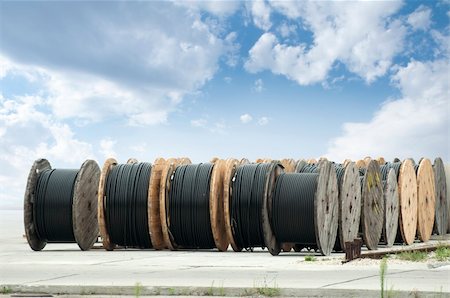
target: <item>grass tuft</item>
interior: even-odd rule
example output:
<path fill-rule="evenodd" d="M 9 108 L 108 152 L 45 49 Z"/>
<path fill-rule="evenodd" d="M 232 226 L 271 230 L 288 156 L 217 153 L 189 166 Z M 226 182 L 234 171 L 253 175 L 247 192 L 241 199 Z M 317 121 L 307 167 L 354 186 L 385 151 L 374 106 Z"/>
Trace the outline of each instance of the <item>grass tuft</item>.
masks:
<path fill-rule="evenodd" d="M 317 261 L 317 258 L 315 256 L 311 255 L 306 255 L 304 258 L 305 261 L 308 262 L 312 262 Z"/>
<path fill-rule="evenodd" d="M 424 261 L 427 257 L 428 256 L 427 252 L 421 251 L 410 251 L 408 252 L 402 252 L 398 254 L 397 253 L 397 258 L 401 260 L 407 261 L 418 262 Z"/>

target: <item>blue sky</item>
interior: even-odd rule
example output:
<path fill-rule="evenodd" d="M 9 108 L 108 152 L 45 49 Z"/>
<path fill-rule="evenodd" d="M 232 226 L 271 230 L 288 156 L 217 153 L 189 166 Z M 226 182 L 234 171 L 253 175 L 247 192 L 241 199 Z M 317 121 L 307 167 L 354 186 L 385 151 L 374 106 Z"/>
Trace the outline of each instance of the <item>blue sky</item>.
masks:
<path fill-rule="evenodd" d="M 278 1 L 99 2 L 1 1 L 0 7 L 0 208 L 20 208 L 27 175 L 33 160 L 42 157 L 48 158 L 54 167 L 78 167 L 86 158 L 94 158 L 101 166 L 106 158 L 112 156 L 123 162 L 132 157 L 151 162 L 158 157 L 188 156 L 195 162 L 204 162 L 215 156 L 256 159 L 261 157 L 298 159 L 325 156 L 335 161 L 383 156 L 387 159 L 442 156 L 448 163 L 449 157 L 449 29 L 449 1 L 300 2 Z"/>

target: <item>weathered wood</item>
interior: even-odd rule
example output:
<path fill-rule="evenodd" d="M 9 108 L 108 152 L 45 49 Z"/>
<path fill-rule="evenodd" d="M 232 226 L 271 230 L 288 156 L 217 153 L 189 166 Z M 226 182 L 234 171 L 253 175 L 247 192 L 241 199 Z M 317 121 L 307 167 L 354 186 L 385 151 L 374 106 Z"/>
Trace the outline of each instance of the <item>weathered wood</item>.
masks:
<path fill-rule="evenodd" d="M 348 165 L 346 164 L 350 164 L 348 163 L 353 162 L 349 159 L 345 159 L 342 164 L 344 167 Z"/>
<path fill-rule="evenodd" d="M 349 162 L 345 167 L 345 171 L 342 178 L 341 183 L 339 186 L 339 218 L 338 231 L 340 247 L 344 248 L 346 242 L 350 242 L 357 238 L 359 230 L 361 213 L 361 192 L 359 171 L 354 162 Z"/>
<path fill-rule="evenodd" d="M 133 164 L 138 163 L 138 160 L 135 158 L 129 158 L 126 163 L 129 164 Z"/>
<path fill-rule="evenodd" d="M 35 199 L 35 191 L 36 185 L 40 172 L 51 168 L 50 163 L 45 159 L 37 159 L 33 164 L 31 168 L 28 176 L 24 199 L 24 224 L 25 232 L 28 244 L 35 251 L 40 251 L 46 246 L 46 242 L 40 239 L 39 240 L 34 222 L 33 206 Z"/>
<path fill-rule="evenodd" d="M 159 250 L 165 248 L 164 237 L 163 239 L 162 231 L 160 213 L 160 200 L 159 200 L 161 181 L 161 177 L 162 171 L 166 163 L 166 160 L 162 158 L 157 158 L 154 162 L 152 167 L 149 185 L 148 200 L 148 211 L 149 227 L 150 237 L 152 244 L 153 248 Z"/>
<path fill-rule="evenodd" d="M 231 182 L 234 178 L 237 166 L 242 163 L 235 159 L 227 159 L 224 173 L 223 184 L 223 201 L 224 217 L 225 229 L 228 240 L 234 251 L 238 252 L 242 250 L 242 248 L 238 247 L 235 242 L 232 230 L 230 206 L 232 198 L 232 191 L 231 187 L 232 183 Z"/>
<path fill-rule="evenodd" d="M 445 164 L 446 185 L 447 193 L 447 206 L 448 210 L 447 214 L 448 222 L 447 229 L 447 233 L 450 233 L 450 164 L 446 163 L 448 164 Z"/>
<path fill-rule="evenodd" d="M 265 244 L 269 251 L 273 255 L 278 255 L 281 250 L 279 243 L 277 241 L 274 233 L 271 226 L 272 218 L 272 208 L 273 190 L 275 186 L 276 179 L 283 171 L 282 166 L 277 162 L 271 162 L 271 167 L 269 172 L 267 173 L 264 191 L 262 207 L 262 216 L 261 216 L 263 232 L 264 240 Z"/>
<path fill-rule="evenodd" d="M 412 160 L 408 159 L 402 162 L 398 179 L 399 189 L 399 195 L 400 211 L 399 222 L 401 235 L 404 242 L 409 245 L 413 243 L 416 235 L 417 225 L 417 181 L 414 166 Z"/>
<path fill-rule="evenodd" d="M 339 210 L 338 195 L 339 195 L 336 174 L 334 167 L 331 163 L 323 159 L 318 165 L 319 169 L 319 174 L 316 193 L 314 203 L 314 218 L 316 241 L 320 252 L 324 255 L 329 255 L 334 247 L 338 231 L 338 208 Z"/>
<path fill-rule="evenodd" d="M 97 208 L 98 202 L 98 189 L 100 177 L 100 169 L 97 163 L 93 160 L 86 160 L 82 165 L 78 174 L 74 185 L 72 209 L 72 219 L 74 236 L 77 243 L 81 250 L 88 250 L 93 246 L 97 239 L 99 232 L 99 228 L 97 216 L 98 212 Z"/>
<path fill-rule="evenodd" d="M 442 159 L 438 157 L 435 159 L 433 169 L 434 167 L 435 179 L 436 198 L 435 211 L 435 224 L 434 229 L 439 235 L 443 235 L 447 233 L 448 217 L 447 194 L 447 189 L 445 173 L 444 165 Z"/>
<path fill-rule="evenodd" d="M 113 158 L 108 158 L 105 162 L 102 169 L 99 182 L 98 193 L 98 224 L 103 246 L 106 250 L 113 250 L 115 246 L 110 240 L 110 237 L 106 226 L 105 213 L 105 189 L 108 175 L 112 168 L 117 165 L 117 161 Z"/>
<path fill-rule="evenodd" d="M 385 213 L 384 208 L 383 186 L 381 181 L 380 168 L 378 164 L 375 160 L 371 160 L 368 164 L 363 178 L 362 191 L 361 225 L 364 242 L 368 249 L 372 250 L 377 249 L 380 240 L 383 227 Z"/>
<path fill-rule="evenodd" d="M 215 244 L 219 251 L 226 251 L 229 245 L 229 243 L 225 227 L 224 216 L 224 203 L 224 178 L 226 166 L 226 161 L 224 160 L 216 159 L 214 162 L 214 166 L 211 174 L 210 187 L 209 202 L 210 214 L 211 228 Z"/>
<path fill-rule="evenodd" d="M 389 254 L 396 254 L 406 252 L 411 252 L 422 251 L 429 252 L 434 251 L 440 247 L 450 248 L 450 242 L 446 241 L 445 242 L 441 241 L 433 241 L 433 243 L 430 242 L 426 243 L 416 243 L 411 246 L 395 246 L 388 249 L 383 249 L 376 251 L 369 251 L 361 253 L 360 258 L 365 258 L 380 259 Z"/>
<path fill-rule="evenodd" d="M 362 168 L 366 168 L 367 166 L 365 161 L 363 160 L 358 160 L 356 163 L 356 167 L 360 169 Z"/>
<path fill-rule="evenodd" d="M 310 160 L 309 158 L 306 162 L 309 164 L 317 164 L 318 163 L 316 159 L 312 158 Z"/>
<path fill-rule="evenodd" d="M 386 164 L 386 160 L 382 157 L 379 157 L 377 160 L 377 161 L 380 166 Z"/>
<path fill-rule="evenodd" d="M 394 169 L 390 169 L 386 180 L 384 186 L 384 192 L 385 214 L 383 230 L 383 237 L 384 243 L 387 247 L 391 247 L 395 242 L 396 237 L 398 229 L 399 215 L 399 196 L 397 180 L 396 174 Z"/>
<path fill-rule="evenodd" d="M 432 235 L 435 218 L 435 205 L 436 197 L 434 173 L 432 165 L 430 160 L 425 158 L 421 160 L 416 173 L 417 181 L 417 192 L 418 206 L 417 233 L 420 240 L 424 242 L 428 241 Z"/>

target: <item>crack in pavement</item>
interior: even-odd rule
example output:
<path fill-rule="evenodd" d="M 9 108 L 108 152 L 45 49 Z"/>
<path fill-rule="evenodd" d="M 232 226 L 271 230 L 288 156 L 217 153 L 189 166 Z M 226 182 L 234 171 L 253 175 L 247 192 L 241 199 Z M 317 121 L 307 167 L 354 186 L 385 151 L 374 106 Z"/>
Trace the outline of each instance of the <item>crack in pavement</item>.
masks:
<path fill-rule="evenodd" d="M 80 275 L 78 274 L 69 274 L 71 275 L 66 275 L 52 278 L 39 280 L 35 281 L 28 282 L 22 283 L 24 285 L 46 281 L 48 281 L 60 279 L 68 277 Z"/>
<path fill-rule="evenodd" d="M 319 288 L 324 288 L 332 286 L 337 285 L 348 283 L 355 281 L 363 280 L 366 279 L 374 277 L 379 277 L 379 274 L 368 275 L 370 276 L 361 277 L 345 281 L 328 284 L 321 287 Z M 395 275 L 403 273 L 418 271 L 421 271 L 419 270 L 406 270 L 404 271 L 395 272 L 391 273 L 387 273 L 386 276 L 391 275 Z"/>

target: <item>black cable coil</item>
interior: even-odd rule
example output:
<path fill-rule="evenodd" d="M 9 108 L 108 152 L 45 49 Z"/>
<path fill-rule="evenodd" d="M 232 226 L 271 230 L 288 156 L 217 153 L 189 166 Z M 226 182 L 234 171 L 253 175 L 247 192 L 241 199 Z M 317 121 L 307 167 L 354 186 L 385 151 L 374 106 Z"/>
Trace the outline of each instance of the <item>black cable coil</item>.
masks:
<path fill-rule="evenodd" d="M 61 243 L 68 242 L 75 242 L 75 238 L 73 230 L 72 217 L 72 207 L 74 187 L 79 170 L 65 169 L 48 169 L 42 171 L 39 175 L 36 185 L 33 209 L 33 216 L 37 234 L 39 239 L 48 242 L 57 242 Z"/>
<path fill-rule="evenodd" d="M 170 222 L 169 230 L 175 244 L 183 248 L 204 249 L 216 248 L 211 228 L 209 200 L 211 174 L 214 165 L 209 163 L 204 163 L 195 165 L 183 165 L 176 168 L 170 187 L 169 203 L 166 212 Z"/>
<path fill-rule="evenodd" d="M 393 163 L 387 163 L 381 166 L 380 167 L 381 179 L 383 180 L 387 180 L 387 177 L 391 168 L 393 168 L 395 172 L 398 181 L 399 174 L 400 172 L 401 162 L 395 162 Z"/>
<path fill-rule="evenodd" d="M 255 247 L 265 247 L 264 237 L 262 223 L 262 212 L 266 180 L 271 169 L 271 163 L 261 163 L 257 164 L 248 164 L 242 165 L 237 168 L 235 176 L 232 182 L 232 196 L 230 210 L 230 219 L 235 242 L 238 247 L 251 250 Z"/>
<path fill-rule="evenodd" d="M 315 196 L 319 174 L 315 173 L 282 173 L 277 179 L 272 200 L 272 226 L 278 242 L 283 243 L 291 243 L 300 244 L 312 248 L 317 248 L 315 231 L 314 214 L 314 206 Z"/>
<path fill-rule="evenodd" d="M 117 245 L 127 247 L 151 248 L 152 246 L 149 232 L 147 206 L 149 182 L 151 171 L 151 163 L 135 163 L 133 164 L 120 164 L 112 168 L 107 178 L 104 204 L 106 225 L 112 242 Z"/>

